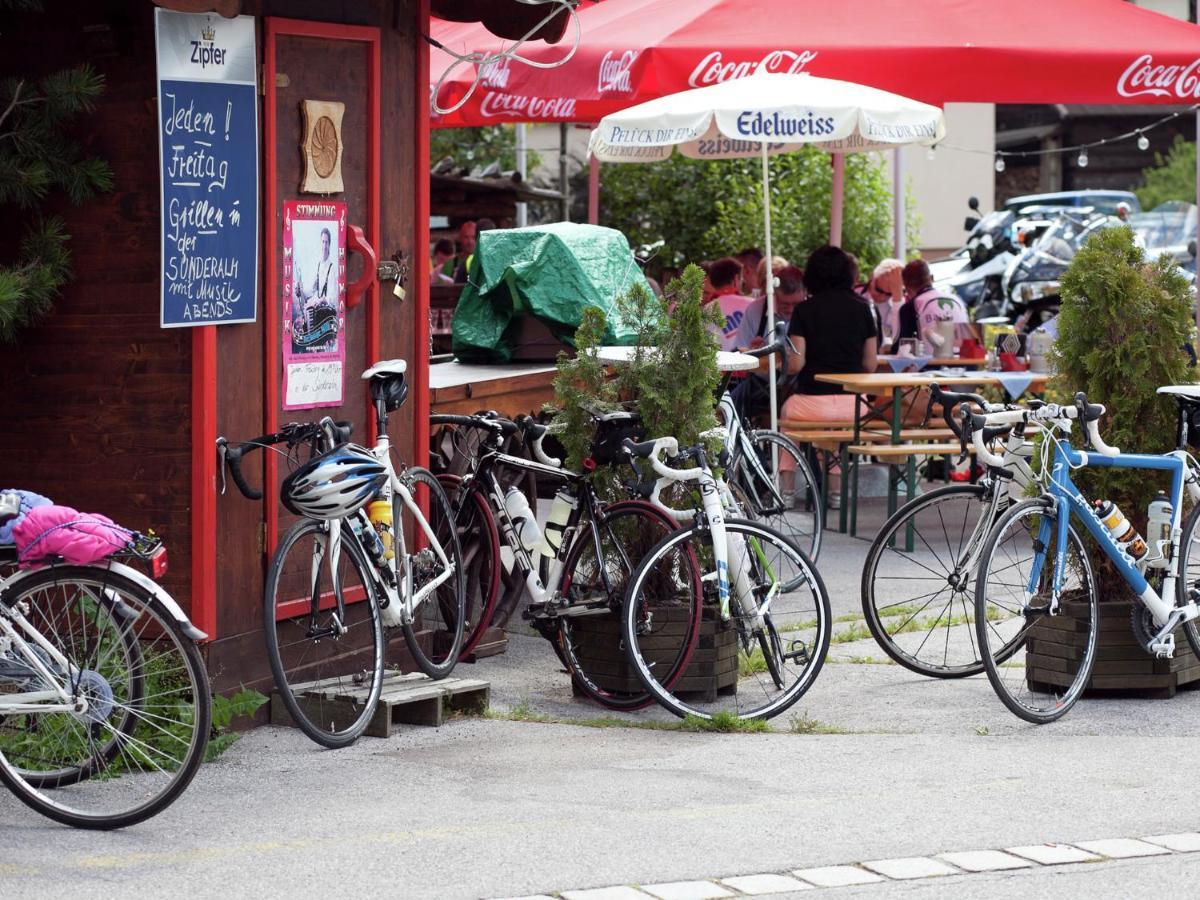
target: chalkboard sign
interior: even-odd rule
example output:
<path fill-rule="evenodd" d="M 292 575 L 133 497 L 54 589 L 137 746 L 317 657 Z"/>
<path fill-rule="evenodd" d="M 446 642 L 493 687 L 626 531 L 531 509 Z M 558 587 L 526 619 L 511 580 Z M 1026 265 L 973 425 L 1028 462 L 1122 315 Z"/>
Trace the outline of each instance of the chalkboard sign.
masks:
<path fill-rule="evenodd" d="M 246 16 L 226 19 L 217 15 L 180 13 L 156 9 L 162 240 L 161 327 L 175 327 L 255 321 L 257 306 L 259 236 L 258 227 L 258 172 L 259 164 L 254 17 Z"/>

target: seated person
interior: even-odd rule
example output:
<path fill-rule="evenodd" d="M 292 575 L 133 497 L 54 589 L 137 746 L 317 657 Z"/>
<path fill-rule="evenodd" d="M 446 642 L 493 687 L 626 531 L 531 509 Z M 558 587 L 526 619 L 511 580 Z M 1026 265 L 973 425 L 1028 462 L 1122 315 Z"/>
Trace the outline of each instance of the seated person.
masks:
<path fill-rule="evenodd" d="M 901 329 L 900 337 L 917 337 L 926 343 L 934 356 L 952 357 L 964 339 L 972 335 L 965 303 L 956 295 L 943 294 L 934 287 L 928 264 L 921 258 L 909 262 L 901 272 L 907 301 L 900 311 Z"/>
<path fill-rule="evenodd" d="M 742 277 L 742 265 L 733 257 L 725 257 L 709 264 L 705 281 L 705 291 L 706 303 L 718 303 L 725 321 L 717 336 L 722 350 L 732 350 L 736 348 L 739 330 L 747 309 L 753 302 L 752 298 L 745 296 L 741 293 Z"/>
<path fill-rule="evenodd" d="M 792 383 L 793 394 L 783 403 L 783 418 L 814 420 L 847 420 L 855 418 L 855 395 L 844 393 L 838 386 L 817 381 L 815 376 L 823 374 L 872 373 L 876 370 L 876 329 L 871 310 L 853 290 L 853 272 L 850 260 L 840 248 L 826 245 L 813 252 L 805 268 L 804 283 L 809 297 L 793 309 L 788 332 L 795 353 L 789 360 L 789 368 L 796 373 Z"/>
<path fill-rule="evenodd" d="M 769 402 L 769 360 L 763 357 L 756 372 L 751 373 L 732 390 L 731 395 L 740 415 L 744 418 L 761 415 L 767 411 Z M 774 294 L 776 323 L 788 323 L 796 306 L 804 300 L 803 272 L 796 266 L 784 266 L 775 273 L 778 281 Z M 737 340 L 737 349 L 756 349 L 772 339 L 773 332 L 766 321 L 766 296 L 755 300 L 745 313 Z M 792 352 L 791 341 L 784 341 L 784 354 L 776 356 L 776 375 L 786 383 L 788 373 L 787 361 Z M 777 395 L 777 401 L 782 401 L 787 383 L 781 385 Z"/>

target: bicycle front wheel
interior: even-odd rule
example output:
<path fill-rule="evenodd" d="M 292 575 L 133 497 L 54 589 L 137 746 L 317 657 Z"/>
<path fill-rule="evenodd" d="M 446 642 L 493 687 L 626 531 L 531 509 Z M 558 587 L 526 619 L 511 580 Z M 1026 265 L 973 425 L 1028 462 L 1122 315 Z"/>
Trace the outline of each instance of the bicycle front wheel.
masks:
<path fill-rule="evenodd" d="M 815 477 L 803 452 L 792 440 L 777 432 L 768 430 L 757 430 L 746 434 L 754 453 L 752 458 L 740 458 L 730 479 L 740 489 L 739 498 L 746 503 L 745 516 L 770 526 L 792 541 L 815 563 L 819 555 L 823 525 L 823 507 Z"/>
<path fill-rule="evenodd" d="M 918 674 L 940 678 L 960 678 L 984 671 L 974 629 L 974 572 L 991 523 L 991 503 L 987 487 L 966 484 L 942 487 L 921 496 L 901 507 L 880 529 L 868 552 L 862 578 L 862 606 L 865 620 L 876 642 L 892 660 Z"/>
<path fill-rule="evenodd" d="M 1197 532 L 1200 521 L 1200 505 L 1191 511 L 1181 533 L 1179 576 L 1176 583 L 1176 602 L 1178 606 L 1185 606 L 1190 602 L 1193 592 L 1200 591 L 1200 536 Z M 1194 619 L 1183 624 L 1184 632 L 1193 653 L 1200 656 L 1200 620 Z"/>
<path fill-rule="evenodd" d="M 418 550 L 411 555 L 413 578 L 411 589 L 415 592 L 437 579 L 443 579 L 415 609 L 413 623 L 401 625 L 408 648 L 419 669 L 431 678 L 440 679 L 449 675 L 457 663 L 462 648 L 465 628 L 465 599 L 466 587 L 463 557 L 454 511 L 445 492 L 435 476 L 424 468 L 410 468 L 404 477 L 418 507 L 422 509 L 445 560 L 431 546 L 419 523 L 414 526 Z M 394 521 L 400 523 L 402 505 L 397 498 Z"/>
<path fill-rule="evenodd" d="M 630 711 L 650 705 L 655 701 L 641 685 L 622 648 L 620 611 L 631 576 L 644 555 L 665 535 L 676 530 L 675 521 L 653 505 L 640 501 L 625 501 L 608 505 L 598 514 L 595 533 L 585 522 L 567 555 L 560 590 L 569 603 L 564 615 L 558 619 L 558 649 L 578 691 L 599 704 L 614 710 Z M 664 576 L 652 598 L 649 591 L 643 591 L 646 628 L 653 627 L 660 644 L 658 658 L 663 679 L 669 687 L 677 680 L 695 646 L 699 626 L 701 590 L 697 563 L 685 549 L 659 568 Z M 601 603 L 599 614 L 574 617 L 570 612 Z"/>
<path fill-rule="evenodd" d="M 0 651 L 0 778 L 26 805 L 63 824 L 92 829 L 112 829 L 138 823 L 165 809 L 188 786 L 202 762 L 211 726 L 210 686 L 197 648 L 158 600 L 141 585 L 103 566 L 53 566 L 26 577 L 0 599 L 0 604 L 23 609 L 26 618 L 66 661 L 66 666 L 40 646 L 33 651 L 54 679 L 50 684 L 14 646 Z M 77 707 L 69 712 L 4 712 L 5 695 L 53 690 L 62 687 Z"/>
<path fill-rule="evenodd" d="M 328 748 L 344 747 L 356 741 L 374 715 L 382 687 L 384 667 L 384 637 L 370 568 L 357 542 L 343 536 L 336 565 L 329 557 L 329 523 L 303 519 L 287 531 L 272 560 L 265 591 L 264 620 L 268 657 L 277 688 L 277 696 L 298 728 L 314 741 Z"/>
<path fill-rule="evenodd" d="M 1097 590 L 1090 562 L 1081 539 L 1073 528 L 1069 529 L 1065 560 L 1059 557 L 1056 536 L 1058 523 L 1054 506 L 1040 499 L 1020 502 L 999 519 L 985 543 L 978 569 L 975 618 L 976 635 L 990 682 L 1003 703 L 1020 718 L 1038 724 L 1054 721 L 1070 710 L 1088 684 L 1095 658 L 1098 630 Z M 1063 580 L 1055 597 L 1055 572 L 1061 567 Z"/>
<path fill-rule="evenodd" d="M 695 527 L 666 536 L 641 562 L 630 583 L 623 614 L 623 636 L 637 675 L 644 686 L 662 705 L 680 717 L 766 719 L 783 713 L 805 693 L 817 676 L 828 652 L 831 634 L 831 613 L 826 589 L 816 569 L 799 547 L 775 530 L 755 521 L 733 519 L 726 521 L 729 615 L 722 614 L 719 593 L 719 571 L 708 526 Z M 704 588 L 703 609 L 698 648 L 674 685 L 664 682 L 659 661 L 663 642 L 652 628 L 646 628 L 645 611 L 685 549 L 700 562 Z"/>

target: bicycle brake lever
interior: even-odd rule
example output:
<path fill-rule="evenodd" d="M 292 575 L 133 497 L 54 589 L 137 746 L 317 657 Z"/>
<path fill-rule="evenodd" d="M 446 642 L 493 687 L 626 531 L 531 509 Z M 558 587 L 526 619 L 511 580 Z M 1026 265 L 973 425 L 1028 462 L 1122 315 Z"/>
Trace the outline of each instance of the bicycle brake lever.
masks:
<path fill-rule="evenodd" d="M 225 495 L 227 485 L 226 480 L 226 466 L 227 440 L 223 437 L 218 437 L 216 442 L 218 454 L 218 465 L 221 475 L 221 481 L 220 485 L 219 496 Z"/>

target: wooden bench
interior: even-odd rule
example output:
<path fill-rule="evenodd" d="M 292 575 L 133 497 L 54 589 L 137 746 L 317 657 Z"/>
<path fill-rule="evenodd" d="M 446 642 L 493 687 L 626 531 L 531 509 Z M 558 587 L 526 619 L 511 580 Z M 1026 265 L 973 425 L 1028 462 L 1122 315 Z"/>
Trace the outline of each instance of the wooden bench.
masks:
<path fill-rule="evenodd" d="M 962 452 L 962 446 L 958 443 L 909 443 L 905 444 L 853 444 L 848 448 L 850 453 L 860 455 L 869 455 L 884 459 L 897 459 L 901 460 L 909 456 L 925 456 L 956 455 Z M 973 453 L 973 447 L 968 444 L 968 451 Z"/>
<path fill-rule="evenodd" d="M 853 487 L 848 498 L 843 486 L 843 501 L 851 501 L 850 518 L 850 535 L 857 536 L 857 468 L 862 457 L 873 457 L 889 466 L 890 476 L 898 482 L 901 478 L 897 470 L 903 468 L 907 501 L 915 497 L 916 469 L 916 457 L 943 457 L 958 456 L 962 451 L 961 443 L 936 443 L 880 444 L 861 443 L 849 445 L 847 453 L 854 458 L 851 467 Z M 889 490 L 888 517 L 895 512 L 894 492 Z M 974 446 L 968 445 L 968 453 L 974 453 Z"/>

